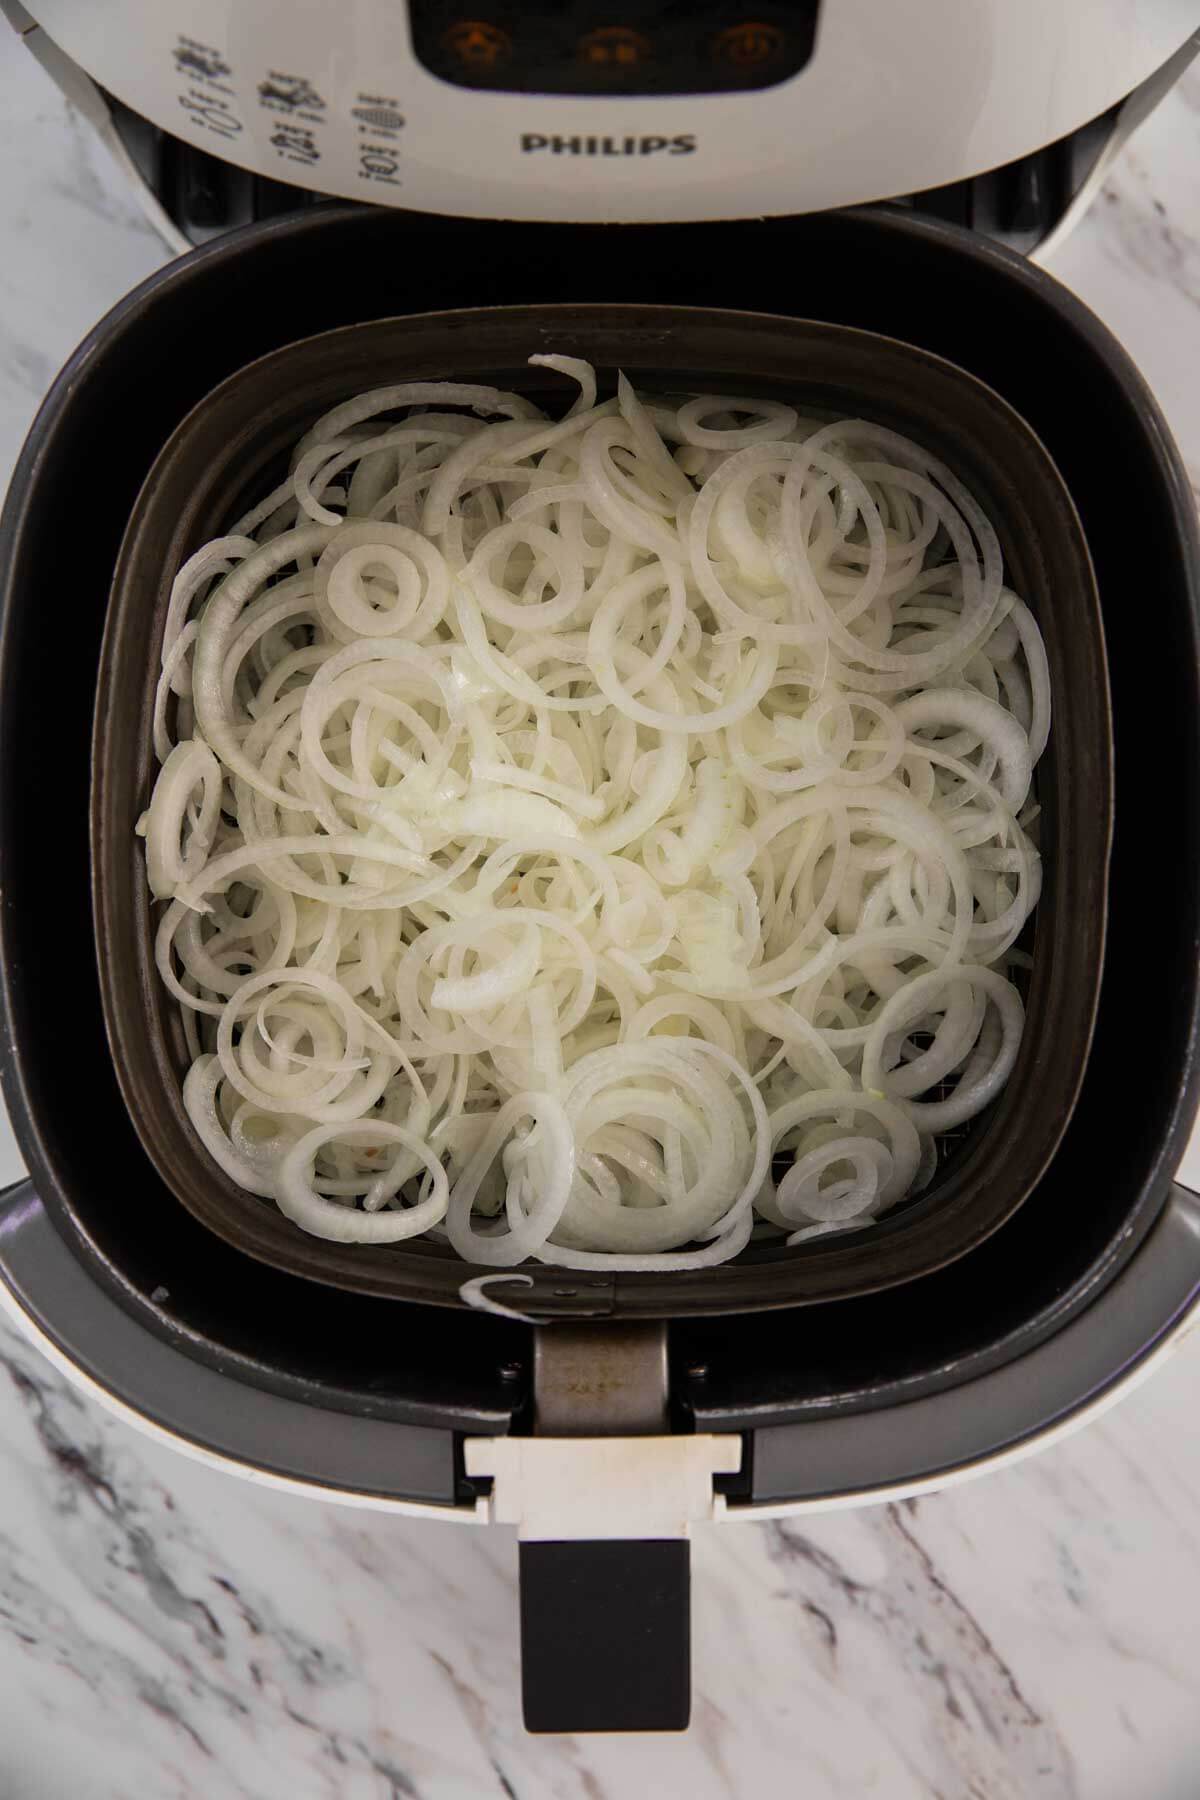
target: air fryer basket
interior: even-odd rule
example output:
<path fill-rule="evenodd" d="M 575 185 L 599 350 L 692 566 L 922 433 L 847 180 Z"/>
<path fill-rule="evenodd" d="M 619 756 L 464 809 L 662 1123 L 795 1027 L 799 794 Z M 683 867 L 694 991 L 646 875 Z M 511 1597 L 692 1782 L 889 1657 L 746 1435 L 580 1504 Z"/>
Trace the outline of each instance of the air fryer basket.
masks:
<path fill-rule="evenodd" d="M 141 490 L 118 565 L 99 675 L 93 771 L 93 872 L 102 992 L 116 1071 L 135 1127 L 168 1187 L 202 1222 L 236 1248 L 293 1273 L 376 1295 L 454 1305 L 468 1270 L 445 1246 L 420 1240 L 389 1247 L 333 1244 L 308 1236 L 267 1202 L 245 1194 L 214 1164 L 193 1134 L 179 1097 L 187 1056 L 175 1002 L 162 990 L 152 963 L 153 926 L 140 853 L 130 830 L 153 784 L 150 719 L 170 578 L 183 559 L 276 481 L 281 458 L 323 408 L 365 387 L 420 378 L 458 377 L 522 389 L 552 408 L 565 392 L 561 377 L 526 366 L 534 349 L 588 356 L 611 382 L 619 366 L 650 390 L 722 389 L 799 399 L 807 409 L 870 417 L 915 437 L 962 475 L 998 526 L 1008 578 L 1034 609 L 1046 639 L 1056 711 L 1050 751 L 1038 771 L 1047 880 L 1036 922 L 1026 1033 L 1010 1085 L 920 1197 L 863 1231 L 793 1249 L 762 1244 L 718 1270 L 594 1278 L 535 1268 L 536 1290 L 520 1290 L 520 1305 L 545 1317 L 575 1312 L 585 1290 L 604 1290 L 609 1316 L 744 1311 L 846 1297 L 924 1275 L 973 1248 L 1022 1204 L 1054 1154 L 1083 1078 L 1100 984 L 1111 817 L 1111 724 L 1098 598 L 1080 523 L 1059 475 L 1035 436 L 999 397 L 957 368 L 902 343 L 838 326 L 762 316 L 660 307 L 577 306 L 492 309 L 371 322 L 287 346 L 234 375 L 192 412 L 170 439 Z"/>

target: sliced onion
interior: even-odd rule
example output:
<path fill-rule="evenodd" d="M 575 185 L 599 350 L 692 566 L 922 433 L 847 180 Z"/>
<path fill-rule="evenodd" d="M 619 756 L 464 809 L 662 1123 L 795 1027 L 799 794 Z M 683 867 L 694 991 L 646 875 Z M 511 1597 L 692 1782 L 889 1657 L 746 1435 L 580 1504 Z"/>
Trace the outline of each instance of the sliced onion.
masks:
<path fill-rule="evenodd" d="M 191 1063 L 183 1099 L 197 1134 L 226 1176 L 320 1237 L 379 1245 L 430 1232 L 468 1261 L 499 1272 L 528 1259 L 599 1274 L 702 1271 L 740 1253 L 756 1228 L 791 1248 L 862 1228 L 934 1178 L 938 1140 L 991 1103 L 1015 1069 L 1025 1012 L 1011 974 L 1029 963 L 1017 943 L 1041 891 L 1033 773 L 1050 731 L 1050 667 L 1035 619 L 1006 584 L 996 532 L 961 481 L 920 446 L 862 419 L 807 420 L 782 400 L 705 394 L 670 403 L 639 395 L 623 375 L 610 399 L 578 357 L 533 357 L 578 388 L 564 417 L 549 419 L 520 395 L 441 380 L 377 388 L 327 410 L 296 447 L 286 479 L 177 572 L 161 647 L 152 727 L 160 771 L 141 821 L 151 892 L 166 903 L 154 942 L 158 971 L 181 1008 Z M 465 1282 L 464 1302 L 521 1317 L 482 1289 Z"/>

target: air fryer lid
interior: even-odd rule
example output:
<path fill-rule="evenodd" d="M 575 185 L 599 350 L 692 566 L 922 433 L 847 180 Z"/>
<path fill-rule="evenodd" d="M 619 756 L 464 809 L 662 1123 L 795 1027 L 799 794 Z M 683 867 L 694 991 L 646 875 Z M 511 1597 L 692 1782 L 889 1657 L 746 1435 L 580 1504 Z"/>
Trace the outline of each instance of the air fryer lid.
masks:
<path fill-rule="evenodd" d="M 1016 415 L 990 391 L 940 360 L 876 335 L 762 315 L 604 306 L 488 309 L 363 324 L 287 347 L 228 380 L 176 432 L 144 484 L 119 561 L 101 663 L 93 760 L 93 871 L 102 991 L 118 1078 L 136 1127 L 171 1192 L 236 1247 L 292 1272 L 366 1292 L 455 1305 L 467 1270 L 449 1247 L 419 1239 L 391 1246 L 335 1244 L 311 1237 L 268 1202 L 245 1194 L 199 1145 L 180 1098 L 189 1058 L 176 1003 L 160 986 L 153 961 L 155 921 L 130 823 L 148 803 L 155 772 L 151 723 L 162 633 L 175 568 L 279 480 L 279 463 L 321 410 L 367 387 L 448 376 L 525 390 L 551 411 L 562 405 L 563 377 L 527 365 L 533 347 L 587 357 L 612 385 L 618 365 L 650 390 L 720 389 L 800 400 L 807 411 L 875 418 L 924 443 L 964 478 L 998 528 L 1008 578 L 1041 621 L 1058 709 L 1052 748 L 1037 771 L 1047 878 L 1037 915 L 1025 1037 L 1007 1090 L 921 1196 L 861 1231 L 794 1248 L 761 1246 L 717 1270 L 611 1276 L 605 1289 L 612 1314 L 741 1310 L 831 1298 L 912 1278 L 967 1252 L 1015 1210 L 1050 1160 L 1082 1081 L 1100 979 L 1112 796 L 1107 682 L 1094 579 L 1076 514 L 1050 461 Z M 520 1291 L 521 1308 L 548 1317 L 593 1288 L 591 1279 L 530 1265 L 537 1286 Z"/>
<path fill-rule="evenodd" d="M 0 763 L 1 948 L 7 1032 L 6 1095 L 44 1204 L 81 1263 L 156 1335 L 239 1379 L 344 1409 L 486 1429 L 521 1400 L 524 1330 L 501 1322 L 323 1291 L 237 1255 L 165 1197 L 124 1111 L 107 1056 L 97 985 L 86 958 L 62 949 L 89 944 L 85 758 L 105 595 L 129 508 L 154 456 L 185 411 L 233 369 L 274 346 L 363 315 L 473 301 L 483 268 L 493 297 L 514 300 L 625 298 L 649 291 L 697 304 L 785 304 L 779 269 L 803 266 L 805 312 L 895 333 L 972 369 L 1018 407 L 1048 444 L 1080 509 L 1097 568 L 1111 655 L 1117 760 L 1117 829 L 1110 885 L 1110 940 L 1097 1032 L 1078 1107 L 1036 1201 L 958 1265 L 896 1291 L 804 1311 L 672 1327 L 676 1395 L 701 1417 L 730 1425 L 855 1409 L 964 1383 L 1055 1331 L 1117 1274 L 1159 1213 L 1194 1110 L 1197 970 L 1192 948 L 1200 906 L 1200 757 L 1195 598 L 1200 572 L 1194 515 L 1178 458 L 1146 388 L 1110 335 L 1046 275 L 951 228 L 874 214 L 619 233 L 472 224 L 465 256 L 462 229 L 446 221 L 337 209 L 240 233 L 163 271 L 116 309 L 75 357 L 43 410 L 11 488 L 4 524 L 0 704 L 15 742 L 41 745 L 42 803 L 18 757 Z M 1142 979 L 1147 903 L 1136 818 L 1172 770 L 1176 861 L 1175 899 L 1153 919 L 1158 960 L 1177 974 L 1171 987 Z M 59 599 L 65 591 L 93 596 L 72 613 L 72 655 L 64 657 Z M 1144 633 L 1129 594 L 1155 592 L 1155 636 Z M 70 1019 L 74 1080 L 64 1081 L 62 1020 Z M 56 731 L 45 731 L 45 695 L 55 693 Z M 579 1297 L 581 1310 L 606 1308 L 603 1294 Z M 1146 694 L 1155 694 L 1154 731 L 1145 731 Z"/>

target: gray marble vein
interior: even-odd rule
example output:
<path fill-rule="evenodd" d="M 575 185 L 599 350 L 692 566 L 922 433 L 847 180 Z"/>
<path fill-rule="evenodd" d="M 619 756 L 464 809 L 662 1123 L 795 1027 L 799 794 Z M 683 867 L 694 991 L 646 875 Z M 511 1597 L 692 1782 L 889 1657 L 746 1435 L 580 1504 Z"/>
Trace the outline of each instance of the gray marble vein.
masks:
<path fill-rule="evenodd" d="M 518 1721 L 514 1546 L 506 1533 L 350 1512 L 242 1484 L 142 1439 L 95 1409 L 7 1327 L 0 1340 L 0 1795 L 40 1796 L 362 1796 L 433 1800 L 492 1795 L 528 1800 L 602 1800 L 642 1791 L 707 1800 L 798 1789 L 817 1800 L 880 1794 L 888 1800 L 1185 1800 L 1200 1756 L 1200 1636 L 1193 1599 L 1200 1576 L 1200 1452 L 1189 1429 L 1200 1351 L 1196 1340 L 1119 1412 L 1025 1465 L 937 1497 L 869 1511 L 706 1529 L 696 1536 L 696 1711 L 685 1739 L 526 1739 Z"/>

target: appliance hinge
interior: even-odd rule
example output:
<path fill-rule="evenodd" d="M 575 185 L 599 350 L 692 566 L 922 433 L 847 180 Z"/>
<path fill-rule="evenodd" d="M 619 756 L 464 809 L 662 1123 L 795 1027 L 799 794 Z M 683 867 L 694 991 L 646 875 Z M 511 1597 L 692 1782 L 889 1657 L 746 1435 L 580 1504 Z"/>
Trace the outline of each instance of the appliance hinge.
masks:
<path fill-rule="evenodd" d="M 489 1521 L 516 1524 L 523 1541 L 687 1537 L 690 1525 L 723 1514 L 725 1497 L 714 1492 L 714 1476 L 739 1471 L 742 1453 L 741 1435 L 671 1434 L 668 1425 L 668 1367 L 665 1323 L 637 1323 L 593 1328 L 565 1323 L 537 1328 L 534 1355 L 534 1436 L 467 1439 L 464 1445 L 466 1475 L 492 1477 L 492 1492 L 477 1502 L 481 1515 Z"/>
<path fill-rule="evenodd" d="M 724 1516 L 725 1496 L 714 1492 L 714 1476 L 739 1471 L 743 1445 L 739 1434 L 580 1438 L 501 1437 L 467 1439 L 463 1448 L 467 1475 L 492 1478 L 491 1492 L 477 1501 L 477 1513 L 485 1522 L 517 1525 L 520 1539 L 527 1541 L 684 1538 L 692 1525 Z"/>

